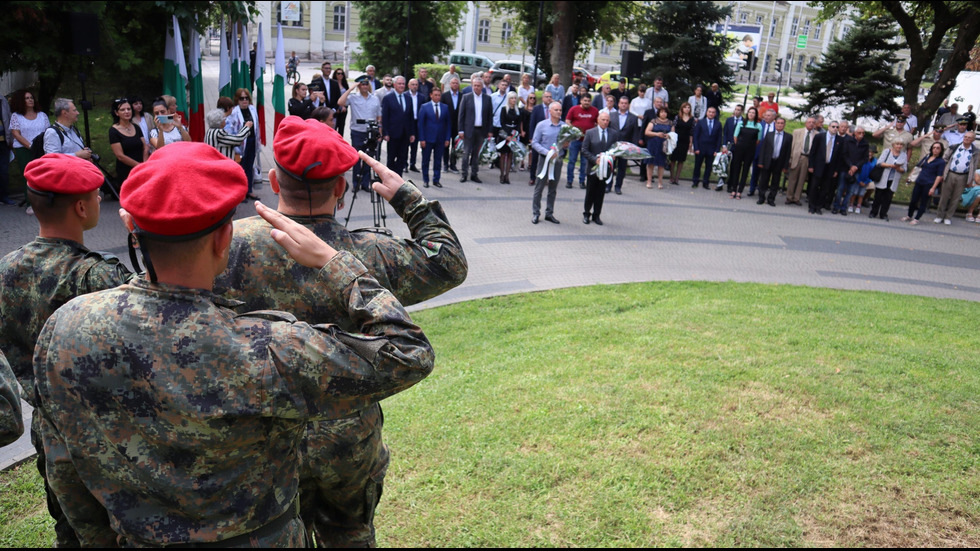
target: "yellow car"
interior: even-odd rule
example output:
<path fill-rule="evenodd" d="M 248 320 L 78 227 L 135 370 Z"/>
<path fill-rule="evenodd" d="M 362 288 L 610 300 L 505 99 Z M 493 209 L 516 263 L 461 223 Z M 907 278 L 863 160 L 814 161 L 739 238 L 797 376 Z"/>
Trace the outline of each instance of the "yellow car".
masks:
<path fill-rule="evenodd" d="M 601 75 L 596 84 L 596 89 L 601 89 L 603 85 L 607 84 L 607 83 L 611 85 L 613 89 L 618 89 L 620 78 L 620 71 L 608 71 Z M 627 84 L 627 90 L 634 90 L 639 82 L 638 79 L 634 79 L 634 81 Z"/>

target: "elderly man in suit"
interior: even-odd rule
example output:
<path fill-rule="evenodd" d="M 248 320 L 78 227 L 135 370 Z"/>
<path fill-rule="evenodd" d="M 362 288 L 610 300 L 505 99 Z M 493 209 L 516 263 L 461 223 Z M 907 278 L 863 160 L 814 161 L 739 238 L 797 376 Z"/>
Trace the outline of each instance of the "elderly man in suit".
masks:
<path fill-rule="evenodd" d="M 459 135 L 463 137 L 465 146 L 462 167 L 461 182 L 466 182 L 468 173 L 474 183 L 483 183 L 478 177 L 479 159 L 479 150 L 484 140 L 493 137 L 492 120 L 492 106 L 490 97 L 484 88 L 482 79 L 474 79 L 471 86 L 472 92 L 464 95 L 460 102 L 458 117 Z"/>
<path fill-rule="evenodd" d="M 618 99 L 618 110 L 613 112 L 608 116 L 610 117 L 609 126 L 617 133 L 619 141 L 627 141 L 637 145 L 640 137 L 640 126 L 638 118 L 629 111 L 630 101 L 625 94 Z M 618 196 L 622 194 L 622 187 L 626 172 L 628 160 L 620 158 L 616 162 L 617 168 L 615 184 L 615 192 Z M 605 186 L 605 193 L 612 191 L 612 184 Z"/>
<path fill-rule="evenodd" d="M 599 155 L 605 152 L 617 141 L 618 135 L 616 131 L 610 128 L 610 117 L 608 113 L 599 113 L 596 126 L 586 131 L 581 150 L 583 157 L 588 160 L 589 173 L 584 205 L 583 224 L 589 224 L 590 220 L 597 225 L 603 225 L 600 216 L 604 200 L 605 184 L 591 169 L 596 166 Z"/>
<path fill-rule="evenodd" d="M 433 176 L 433 185 L 439 188 L 443 187 L 440 182 L 442 155 L 444 148 L 448 147 L 451 127 L 450 123 L 451 115 L 448 108 L 441 101 L 441 89 L 434 88 L 431 93 L 431 101 L 423 104 L 419 109 L 418 128 L 418 137 L 422 150 L 422 174 L 424 187 L 429 187 L 429 175 L 428 171 L 430 158 L 434 155 Z"/>
<path fill-rule="evenodd" d="M 810 116 L 806 119 L 804 128 L 797 129 L 792 133 L 793 145 L 790 155 L 786 197 L 785 204 L 792 204 L 801 205 L 801 196 L 809 175 L 809 153 L 818 134 L 816 130 L 816 117 Z"/>
<path fill-rule="evenodd" d="M 460 87 L 460 81 L 458 77 L 454 76 L 448 80 L 448 89 L 441 96 L 441 101 L 445 106 L 450 117 L 451 137 L 457 135 L 459 131 L 458 117 L 459 107 L 463 97 Z M 448 172 L 457 172 L 456 159 L 449 153 L 453 143 L 450 142 L 446 149 L 444 156 L 444 169 Z"/>
<path fill-rule="evenodd" d="M 839 170 L 842 142 L 837 135 L 839 125 L 838 121 L 831 121 L 828 131 L 820 133 L 816 138 L 810 150 L 808 171 L 812 177 L 810 190 L 808 194 L 809 212 L 813 214 L 823 215 L 822 209 L 834 187 Z"/>
<path fill-rule="evenodd" d="M 405 95 L 406 82 L 404 77 L 399 76 L 394 79 L 395 91 L 385 96 L 382 102 L 382 124 L 383 138 L 387 145 L 387 166 L 401 176 L 404 172 L 409 143 L 414 142 L 415 138 L 415 121 L 412 107 Z"/>
<path fill-rule="evenodd" d="M 720 151 L 723 137 L 723 129 L 721 124 L 717 119 L 717 109 L 710 105 L 706 110 L 705 118 L 699 120 L 695 125 L 692 141 L 695 157 L 692 188 L 696 188 L 700 179 L 702 164 L 704 165 L 704 174 L 702 185 L 704 189 L 709 189 L 710 176 L 715 155 Z"/>
<path fill-rule="evenodd" d="M 758 205 L 766 202 L 771 206 L 775 207 L 775 198 L 779 188 L 780 177 L 787 172 L 793 141 L 793 137 L 785 132 L 786 120 L 782 117 L 775 119 L 774 130 L 767 135 L 763 141 L 756 167 L 760 169 Z"/>

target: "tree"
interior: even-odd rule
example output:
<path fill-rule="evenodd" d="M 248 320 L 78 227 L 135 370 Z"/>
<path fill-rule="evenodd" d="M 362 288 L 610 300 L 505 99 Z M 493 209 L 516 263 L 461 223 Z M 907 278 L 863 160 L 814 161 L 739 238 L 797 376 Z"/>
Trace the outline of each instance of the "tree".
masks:
<path fill-rule="evenodd" d="M 722 7 L 711 1 L 665 1 L 649 7 L 641 17 L 644 26 L 639 35 L 640 48 L 649 55 L 648 69 L 644 74 L 646 82 L 652 82 L 655 75 L 664 78 L 664 86 L 670 93 L 670 110 L 675 113 L 692 93 L 697 84 L 707 85 L 717 82 L 721 91 L 727 96 L 733 92 L 734 81 L 732 68 L 723 60 L 734 41 L 715 32 L 714 27 L 717 22 L 722 21 L 733 11 L 730 6 Z"/>
<path fill-rule="evenodd" d="M 897 61 L 896 52 L 902 47 L 891 40 L 897 32 L 892 22 L 883 17 L 872 17 L 858 22 L 843 39 L 833 42 L 818 64 L 808 68 L 809 77 L 806 83 L 796 86 L 797 90 L 807 99 L 807 103 L 798 111 L 802 113 L 815 113 L 829 106 L 842 105 L 850 109 L 844 112 L 844 117 L 855 122 L 858 116 L 885 117 L 898 113 L 900 109 L 895 100 L 900 96 L 903 81 L 891 71 Z"/>
<path fill-rule="evenodd" d="M 571 82 L 574 61 L 577 56 L 597 47 L 600 43 L 624 40 L 636 31 L 640 2 L 568 1 L 556 0 L 544 2 L 544 18 L 541 26 L 542 48 L 538 66 L 547 73 L 552 72 L 559 74 L 563 85 L 568 86 Z M 532 45 L 536 43 L 539 15 L 542 2 L 523 0 L 506 0 L 491 3 L 491 9 L 496 13 L 512 14 L 515 34 L 522 36 L 523 42 Z M 544 52 L 550 53 L 546 58 Z"/>
<path fill-rule="evenodd" d="M 157 94 L 161 88 L 166 24 L 175 14 L 187 31 L 193 24 L 202 34 L 214 18 L 229 14 L 238 19 L 245 19 L 255 14 L 254 1 L 244 2 L 105 2 L 10 1 L 6 5 L 5 27 L 0 36 L 0 66 L 10 70 L 36 70 L 39 78 L 38 102 L 40 108 L 47 110 L 66 77 L 81 70 L 92 80 L 105 83 L 120 94 L 145 91 Z M 98 28 L 85 31 L 97 34 L 101 52 L 98 56 L 80 56 L 72 53 L 70 12 L 84 12 L 94 14 L 99 20 Z"/>
<path fill-rule="evenodd" d="M 910 2 L 890 1 L 848 2 L 830 1 L 810 2 L 822 8 L 821 17 L 825 19 L 844 13 L 852 8 L 856 8 L 862 17 L 886 15 L 894 20 L 899 26 L 910 51 L 910 65 L 904 76 L 903 96 L 905 102 L 913 106 L 913 111 L 921 121 L 928 119 L 948 96 L 955 85 L 956 78 L 970 60 L 971 49 L 975 47 L 980 36 L 980 7 L 975 2 L 957 1 Z M 918 102 L 919 93 L 923 79 L 939 53 L 947 33 L 953 38 L 952 50 L 935 85 L 931 88 L 922 104 Z"/>
<path fill-rule="evenodd" d="M 416 64 L 433 62 L 435 58 L 449 53 L 466 8 L 466 2 L 456 1 L 427 2 L 417 1 L 358 1 L 360 24 L 357 36 L 362 48 L 358 58 L 364 64 L 373 64 L 380 68 L 380 72 L 396 72 L 409 73 Z M 400 67 L 402 71 L 394 71 Z"/>

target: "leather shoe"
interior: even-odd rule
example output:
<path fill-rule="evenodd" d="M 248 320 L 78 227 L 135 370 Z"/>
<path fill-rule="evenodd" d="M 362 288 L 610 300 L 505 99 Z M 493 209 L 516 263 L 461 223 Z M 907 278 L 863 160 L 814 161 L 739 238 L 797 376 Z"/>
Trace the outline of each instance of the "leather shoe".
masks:
<path fill-rule="evenodd" d="M 555 224 L 560 224 L 560 223 L 554 216 L 550 215 L 546 215 L 544 219 Z"/>
<path fill-rule="evenodd" d="M 604 224 L 598 216 L 594 216 L 592 221 L 593 221 L 594 224 L 601 226 Z"/>
<path fill-rule="evenodd" d="M 590 223 L 590 219 L 589 215 L 585 214 L 583 218 L 583 224 L 589 225 L 588 224 Z"/>
<path fill-rule="evenodd" d="M 703 183 L 702 186 L 705 190 L 709 189 L 709 184 L 707 183 Z"/>
<path fill-rule="evenodd" d="M 443 187 L 440 182 L 433 182 L 433 184 L 432 185 L 437 188 L 441 188 Z"/>
<path fill-rule="evenodd" d="M 414 165 L 413 165 L 409 167 L 409 171 L 414 172 L 419 172 L 419 169 Z"/>
<path fill-rule="evenodd" d="M 773 207 L 777 206 L 774 200 L 771 201 L 767 201 L 767 204 Z"/>
<path fill-rule="evenodd" d="M 695 181 L 692 185 L 691 187 L 693 188 L 697 188 L 698 187 L 698 183 Z"/>
<path fill-rule="evenodd" d="M 460 181 L 462 183 L 464 183 L 468 181 L 468 179 L 466 175 L 465 174 L 461 176 Z"/>
<path fill-rule="evenodd" d="M 253 200 L 260 200 L 259 197 L 251 193 L 247 193 L 246 195 L 246 199 Z"/>
<path fill-rule="evenodd" d="M 571 189 L 573 187 L 571 183 L 567 183 L 565 187 L 568 189 Z"/>
<path fill-rule="evenodd" d="M 532 224 L 538 224 L 539 222 L 539 215 L 533 215 L 532 218 Z"/>
<path fill-rule="evenodd" d="M 429 188 L 429 184 L 428 182 L 424 182 L 423 185 L 424 188 Z"/>
<path fill-rule="evenodd" d="M 579 185 L 580 189 L 586 189 L 586 185 L 584 183 L 580 183 Z"/>
<path fill-rule="evenodd" d="M 615 194 L 620 195 L 622 195 L 622 193 L 621 189 L 617 188 L 616 190 L 615 188 Z"/>
<path fill-rule="evenodd" d="M 610 187 L 606 187 L 604 191 L 606 193 L 610 193 L 612 192 L 612 188 Z"/>
<path fill-rule="evenodd" d="M 761 197 L 757 200 L 757 204 L 761 205 L 762 204 L 765 202 L 765 199 Z"/>
<path fill-rule="evenodd" d="M 475 175 L 471 178 L 472 182 L 479 184 L 483 182 Z"/>

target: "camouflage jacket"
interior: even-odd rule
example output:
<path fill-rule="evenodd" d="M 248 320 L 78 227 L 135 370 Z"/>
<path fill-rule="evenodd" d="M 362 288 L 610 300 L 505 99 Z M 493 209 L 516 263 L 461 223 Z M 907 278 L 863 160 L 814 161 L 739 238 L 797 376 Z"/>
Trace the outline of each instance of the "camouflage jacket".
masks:
<path fill-rule="evenodd" d="M 0 349 L 6 353 L 13 372 L 24 389 L 25 399 L 34 406 L 33 358 L 36 341 L 46 320 L 55 310 L 74 297 L 96 291 L 112 288 L 127 282 L 133 277 L 129 270 L 114 257 L 91 251 L 81 244 L 70 240 L 37 237 L 33 241 L 0 259 Z"/>
<path fill-rule="evenodd" d="M 24 431 L 24 427 L 20 399 L 20 394 L 16 380 L 2 351 L 0 351 L 0 447 L 17 440 Z"/>
<path fill-rule="evenodd" d="M 412 232 L 412 240 L 392 236 L 385 230 L 374 229 L 349 231 L 332 216 L 290 218 L 307 226 L 324 241 L 336 249 L 350 251 L 361 261 L 382 286 L 390 290 L 401 303 L 407 306 L 435 297 L 462 283 L 467 275 L 467 263 L 458 239 L 438 202 L 426 200 L 414 185 L 404 183 L 390 203 Z M 276 309 L 290 312 L 302 318 L 327 319 L 348 330 L 355 329 L 347 322 L 345 312 L 330 308 L 332 303 L 307 296 L 308 282 L 314 279 L 315 271 L 299 265 L 270 237 L 271 226 L 258 216 L 235 222 L 228 269 L 216 280 L 214 292 L 246 303 L 246 309 Z"/>
<path fill-rule="evenodd" d="M 41 332 L 35 360 L 38 394 L 47 425 L 44 434 L 49 482 L 84 545 L 104 545 L 115 537 L 106 527 L 137 544 L 222 541 L 262 527 L 287 512 L 296 498 L 298 475 L 297 449 L 307 421 L 317 417 L 341 417 L 417 383 L 431 371 L 434 359 L 430 344 L 396 299 L 373 279 L 353 256 L 342 251 L 320 270 L 316 289 L 332 308 L 343 312 L 364 335 L 348 334 L 331 325 L 309 325 L 284 312 L 265 311 L 239 315 L 226 307 L 232 303 L 207 291 L 152 283 L 141 278 L 121 287 L 76 298 L 54 313 Z"/>

